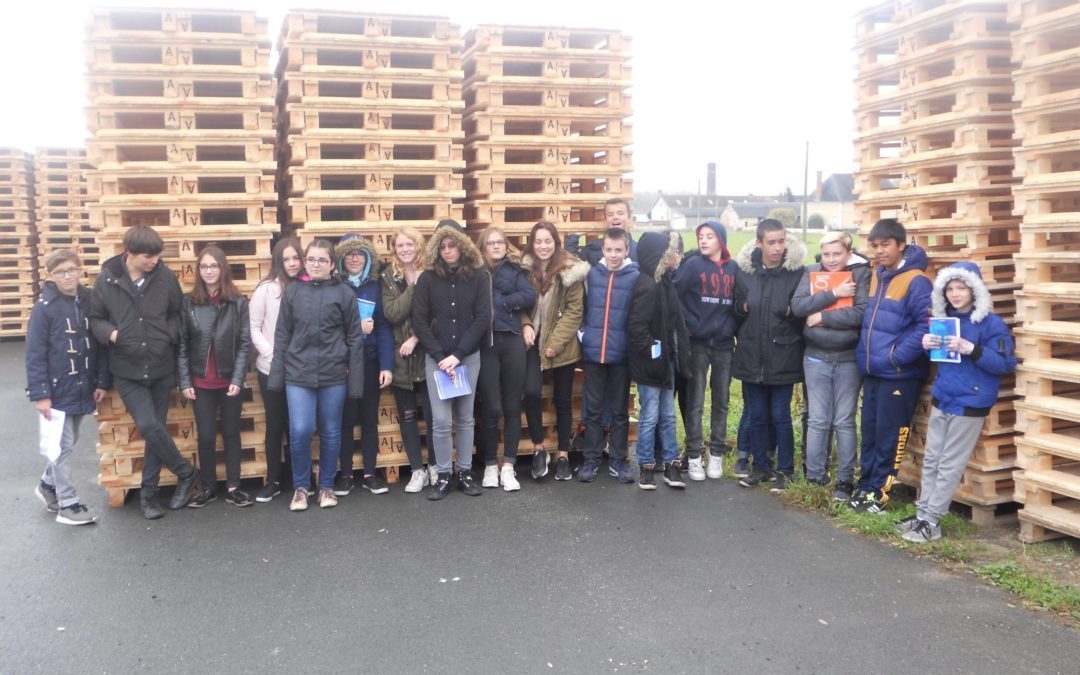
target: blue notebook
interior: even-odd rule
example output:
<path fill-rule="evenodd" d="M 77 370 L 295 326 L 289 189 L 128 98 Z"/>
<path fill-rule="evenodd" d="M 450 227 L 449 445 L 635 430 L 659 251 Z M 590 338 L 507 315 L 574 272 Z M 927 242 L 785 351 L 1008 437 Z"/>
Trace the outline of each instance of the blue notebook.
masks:
<path fill-rule="evenodd" d="M 374 302 L 362 299 L 357 299 L 358 307 L 361 320 L 371 319 L 373 317 L 376 306 Z"/>
<path fill-rule="evenodd" d="M 442 370 L 435 370 L 434 375 L 436 387 L 440 400 L 446 400 L 470 394 L 472 393 L 466 366 L 463 364 L 455 367 L 453 379 Z"/>
<path fill-rule="evenodd" d="M 931 317 L 930 321 L 929 330 L 931 334 L 946 338 L 950 336 L 955 336 L 959 337 L 960 333 L 959 319 L 955 317 Z M 959 353 L 949 351 L 944 346 L 930 350 L 930 360 L 934 362 L 940 362 L 957 363 L 961 362 L 961 357 Z"/>

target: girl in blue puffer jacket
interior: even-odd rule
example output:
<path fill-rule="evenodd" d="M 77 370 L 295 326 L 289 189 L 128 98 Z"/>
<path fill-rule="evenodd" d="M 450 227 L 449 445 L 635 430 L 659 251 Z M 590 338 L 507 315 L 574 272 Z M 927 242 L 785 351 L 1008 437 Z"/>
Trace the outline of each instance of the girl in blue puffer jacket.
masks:
<path fill-rule="evenodd" d="M 932 391 L 933 397 L 916 515 L 897 524 L 906 541 L 922 543 L 941 538 L 939 521 L 945 514 L 962 479 L 968 459 L 980 435 L 985 418 L 997 400 L 1001 378 L 1014 370 L 1016 363 L 1012 338 L 1003 320 L 992 312 L 992 299 L 975 263 L 961 262 L 941 270 L 937 275 L 932 294 L 932 317 L 955 317 L 959 319 L 960 335 L 944 337 L 927 333 L 921 341 L 926 351 L 942 347 L 960 355 L 960 362 L 940 362 Z"/>

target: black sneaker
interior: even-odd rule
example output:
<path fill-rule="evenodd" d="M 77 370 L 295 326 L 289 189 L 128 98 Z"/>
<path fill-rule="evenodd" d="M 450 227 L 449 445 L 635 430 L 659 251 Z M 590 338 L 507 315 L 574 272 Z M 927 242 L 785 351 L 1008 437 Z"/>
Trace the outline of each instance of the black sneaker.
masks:
<path fill-rule="evenodd" d="M 672 488 L 685 488 L 686 484 L 684 480 L 678 465 L 676 462 L 669 462 L 665 464 L 663 476 L 665 482 Z"/>
<path fill-rule="evenodd" d="M 568 481 L 572 479 L 572 469 L 568 457 L 563 457 L 556 460 L 555 479 L 557 481 Z"/>
<path fill-rule="evenodd" d="M 806 479 L 808 483 L 821 487 L 826 487 L 828 484 L 828 480 L 826 476 L 821 478 L 808 478 Z"/>
<path fill-rule="evenodd" d="M 440 473 L 436 482 L 432 485 L 432 489 L 428 494 L 428 500 L 441 500 L 450 492 L 451 473 Z"/>
<path fill-rule="evenodd" d="M 197 494 L 187 505 L 189 508 L 196 509 L 204 508 L 211 503 L 217 500 L 216 494 L 213 490 L 205 489 Z"/>
<path fill-rule="evenodd" d="M 230 504 L 237 507 L 244 507 L 251 506 L 254 502 L 248 494 L 238 488 L 227 491 L 225 501 Z"/>
<path fill-rule="evenodd" d="M 458 473 L 458 488 L 468 496 L 480 496 L 482 493 L 481 487 L 477 486 L 471 471 L 461 469 Z"/>
<path fill-rule="evenodd" d="M 640 465 L 639 477 L 638 482 L 638 487 L 643 490 L 657 490 L 657 485 L 654 476 L 654 465 Z"/>
<path fill-rule="evenodd" d="M 769 492 L 778 494 L 785 491 L 793 480 L 794 477 L 778 472 L 774 474 L 775 477 L 769 488 Z"/>
<path fill-rule="evenodd" d="M 740 486 L 745 487 L 752 488 L 764 483 L 770 482 L 773 479 L 772 472 L 756 468 L 754 468 L 747 477 L 741 478 L 738 482 Z"/>
<path fill-rule="evenodd" d="M 335 483 L 333 490 L 335 496 L 348 496 L 355 487 L 355 482 L 351 472 L 343 473 L 342 474 Z"/>
<path fill-rule="evenodd" d="M 880 514 L 885 512 L 885 501 L 879 500 L 875 491 L 869 491 L 867 492 L 860 492 L 861 498 L 858 496 L 851 501 L 851 506 L 855 511 L 860 512 L 876 514 Z"/>
<path fill-rule="evenodd" d="M 383 494 L 389 492 L 388 484 L 377 473 L 369 476 L 365 474 L 360 482 L 362 487 L 366 489 L 373 494 Z"/>
<path fill-rule="evenodd" d="M 853 483 L 849 481 L 837 481 L 833 491 L 832 500 L 840 502 L 845 502 L 851 499 L 854 489 Z"/>
<path fill-rule="evenodd" d="M 740 457 L 736 461 L 733 471 L 733 475 L 737 478 L 746 478 L 750 476 L 751 471 L 749 458 Z"/>
<path fill-rule="evenodd" d="M 547 475 L 549 470 L 550 456 L 548 452 L 544 450 L 538 450 L 533 452 L 532 465 L 532 476 L 535 481 L 543 478 Z"/>
<path fill-rule="evenodd" d="M 280 483 L 276 482 L 269 482 L 260 489 L 255 498 L 255 501 L 261 503 L 267 503 L 277 496 L 281 494 Z"/>

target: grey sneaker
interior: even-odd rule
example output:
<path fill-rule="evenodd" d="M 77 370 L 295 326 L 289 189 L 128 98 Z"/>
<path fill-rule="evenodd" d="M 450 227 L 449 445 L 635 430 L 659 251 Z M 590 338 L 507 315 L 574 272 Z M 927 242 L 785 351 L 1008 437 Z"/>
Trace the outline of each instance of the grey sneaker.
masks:
<path fill-rule="evenodd" d="M 84 505 L 80 503 L 76 503 L 59 509 L 56 518 L 56 522 L 63 524 L 76 526 L 89 524 L 96 521 L 97 516 Z"/>
<path fill-rule="evenodd" d="M 50 513 L 57 513 L 59 510 L 57 495 L 54 487 L 39 480 L 39 485 L 35 488 L 34 493 Z"/>
<path fill-rule="evenodd" d="M 924 520 L 917 520 L 912 529 L 903 535 L 902 539 L 908 542 L 920 544 L 941 539 L 941 532 L 940 525 L 933 525 Z"/>
<path fill-rule="evenodd" d="M 919 520 L 915 514 L 897 522 L 893 525 L 896 531 L 901 534 L 905 534 L 913 530 L 916 524 Z"/>
<path fill-rule="evenodd" d="M 778 494 L 785 491 L 793 480 L 794 477 L 778 472 L 774 474 L 775 478 L 772 482 L 769 488 L 769 492 Z"/>

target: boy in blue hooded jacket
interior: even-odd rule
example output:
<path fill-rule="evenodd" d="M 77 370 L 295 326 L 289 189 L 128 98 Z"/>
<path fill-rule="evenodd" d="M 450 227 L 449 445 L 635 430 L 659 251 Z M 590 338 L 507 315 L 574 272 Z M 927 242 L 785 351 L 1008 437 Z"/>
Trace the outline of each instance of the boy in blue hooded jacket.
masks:
<path fill-rule="evenodd" d="M 992 311 L 992 299 L 977 265 L 965 261 L 940 270 L 935 280 L 932 298 L 932 317 L 956 317 L 959 321 L 959 336 L 943 337 L 928 333 L 921 339 L 924 350 L 943 348 L 960 355 L 960 362 L 940 362 L 932 391 L 932 404 L 916 515 L 899 522 L 898 528 L 908 542 L 923 543 L 941 538 L 940 520 L 946 513 L 964 474 L 968 459 L 981 433 L 985 419 L 997 399 L 1002 376 L 1012 372 L 1016 365 L 1013 340 L 1003 320 Z"/>

